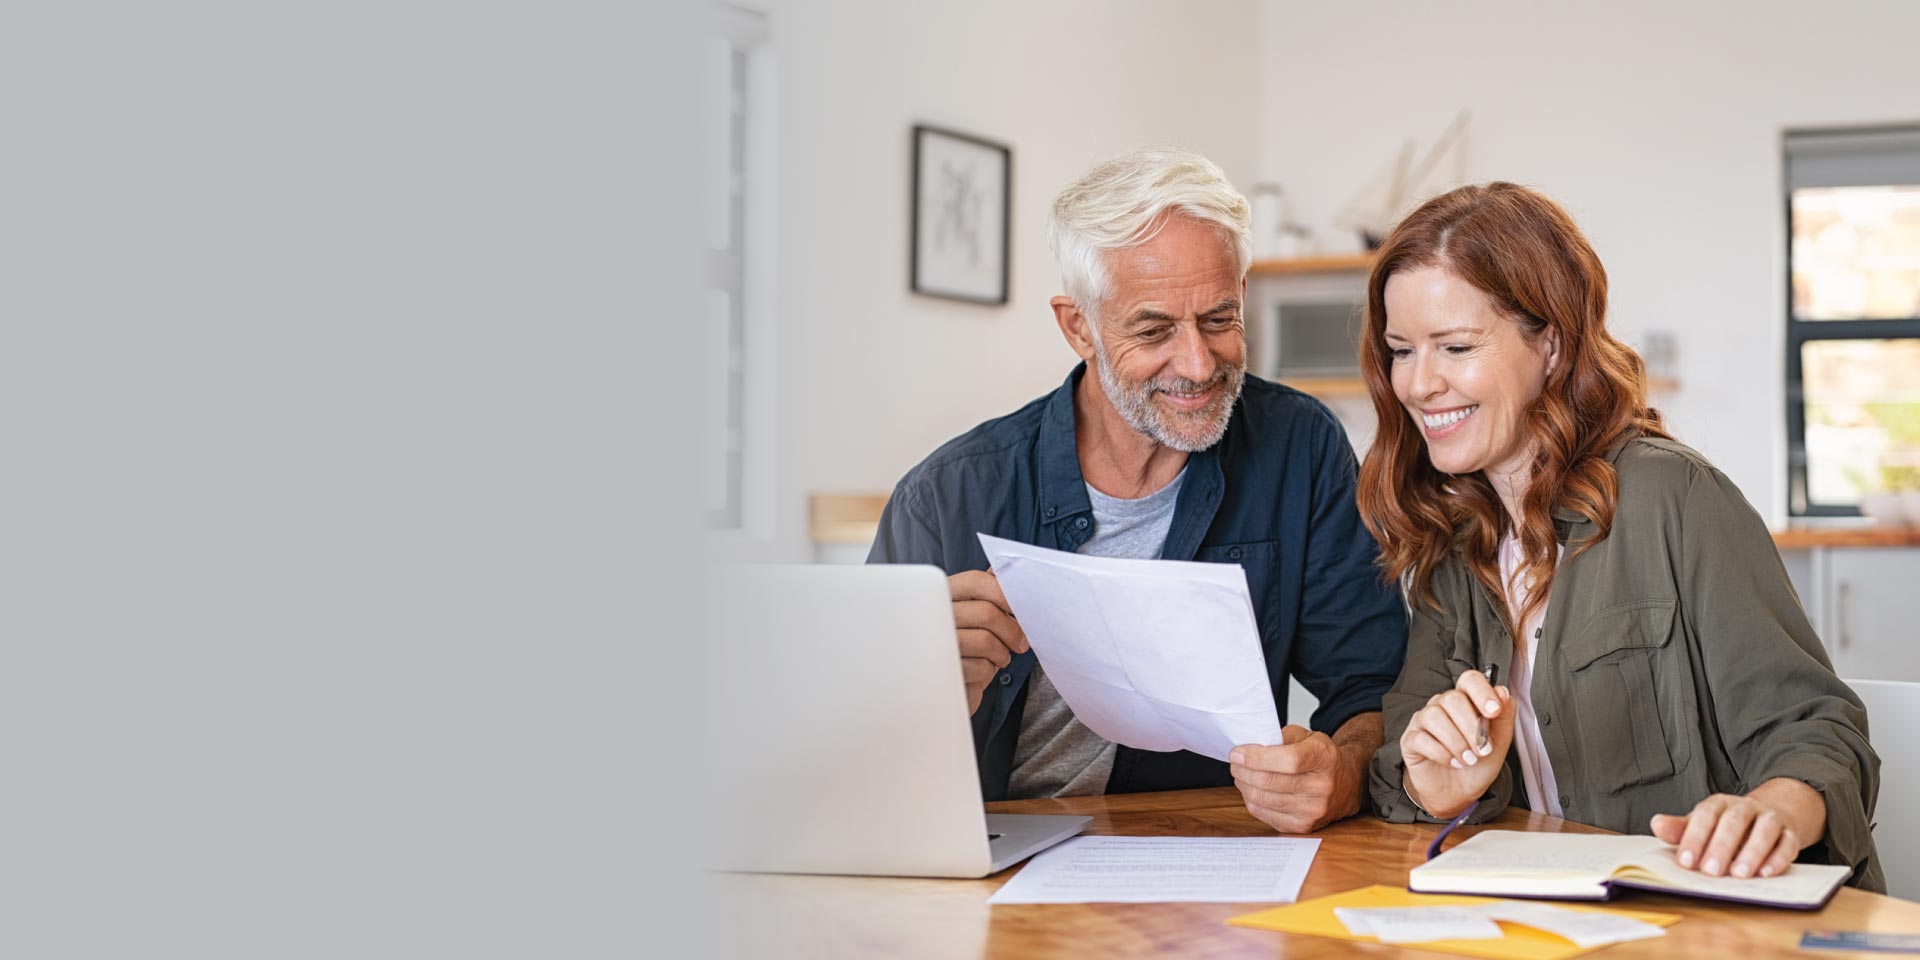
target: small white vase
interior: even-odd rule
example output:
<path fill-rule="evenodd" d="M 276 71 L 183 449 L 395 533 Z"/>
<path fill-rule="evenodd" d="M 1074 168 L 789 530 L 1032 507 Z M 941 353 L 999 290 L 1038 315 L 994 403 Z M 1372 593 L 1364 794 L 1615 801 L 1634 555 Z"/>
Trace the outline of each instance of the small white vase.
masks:
<path fill-rule="evenodd" d="M 1920 490 L 1908 490 L 1900 493 L 1902 509 L 1907 524 L 1920 527 Z"/>
<path fill-rule="evenodd" d="M 1864 495 L 1861 500 L 1860 508 L 1863 515 L 1878 524 L 1890 526 L 1898 526 L 1911 522 L 1902 502 L 1901 494 L 1893 492 L 1877 492 Z M 1915 520 L 1920 520 L 1920 516 L 1916 516 Z"/>

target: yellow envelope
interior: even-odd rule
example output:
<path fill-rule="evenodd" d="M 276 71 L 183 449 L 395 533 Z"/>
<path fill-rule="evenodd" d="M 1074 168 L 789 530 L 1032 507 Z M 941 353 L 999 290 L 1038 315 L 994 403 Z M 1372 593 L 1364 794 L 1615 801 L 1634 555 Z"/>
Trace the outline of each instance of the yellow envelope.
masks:
<path fill-rule="evenodd" d="M 1351 935 L 1333 912 L 1336 907 L 1466 906 L 1499 902 L 1496 898 L 1421 894 L 1389 886 L 1377 885 L 1229 918 L 1229 925 L 1327 937 L 1348 941 L 1377 942 L 1374 937 Z M 1420 949 L 1495 960 L 1560 960 L 1575 957 L 1601 947 L 1582 948 L 1559 936 L 1518 924 L 1499 922 L 1505 936 L 1498 940 L 1446 940 L 1404 945 Z M 1587 906 L 1561 902 L 1554 904 L 1572 910 L 1612 913 L 1665 927 L 1682 920 L 1681 915 Z"/>

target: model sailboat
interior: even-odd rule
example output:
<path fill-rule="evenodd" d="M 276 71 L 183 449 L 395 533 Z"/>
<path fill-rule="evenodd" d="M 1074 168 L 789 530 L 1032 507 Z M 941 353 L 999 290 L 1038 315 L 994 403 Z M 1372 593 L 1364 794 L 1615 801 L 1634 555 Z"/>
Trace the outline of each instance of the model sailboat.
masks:
<path fill-rule="evenodd" d="M 1465 182 L 1466 148 L 1470 114 L 1463 110 L 1417 164 L 1411 160 L 1416 146 L 1411 139 L 1404 143 L 1394 163 L 1378 176 L 1336 216 L 1335 223 L 1358 231 L 1367 251 L 1377 249 L 1398 219 L 1412 206 Z"/>

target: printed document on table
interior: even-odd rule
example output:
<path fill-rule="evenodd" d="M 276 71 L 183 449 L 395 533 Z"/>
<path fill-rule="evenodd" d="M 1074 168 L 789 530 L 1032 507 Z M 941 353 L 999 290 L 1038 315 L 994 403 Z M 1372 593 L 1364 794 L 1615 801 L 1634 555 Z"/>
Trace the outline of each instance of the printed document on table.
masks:
<path fill-rule="evenodd" d="M 1203 902 L 1293 902 L 1296 898 L 1321 841 L 1316 838 L 1204 838 L 1081 836 L 1038 854 L 990 898 L 990 903 Z"/>
<path fill-rule="evenodd" d="M 1162 752 L 1187 750 L 1224 761 L 1233 745 L 1281 743 L 1281 729 L 1244 572 L 1235 564 L 1091 557 L 1028 545 L 980 534 L 991 568 L 1046 674 L 1078 720 L 1104 739 L 1138 749 Z"/>

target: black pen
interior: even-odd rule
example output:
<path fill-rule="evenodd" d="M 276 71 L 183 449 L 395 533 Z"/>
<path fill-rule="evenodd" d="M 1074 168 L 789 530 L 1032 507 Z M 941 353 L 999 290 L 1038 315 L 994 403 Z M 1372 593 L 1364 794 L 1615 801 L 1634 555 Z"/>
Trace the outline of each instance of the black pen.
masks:
<path fill-rule="evenodd" d="M 1483 713 L 1479 723 L 1477 748 L 1484 754 L 1489 744 L 1489 731 L 1486 717 Z M 1497 664 L 1489 663 L 1480 668 L 1490 685 L 1497 685 L 1497 679 L 1498 669 Z"/>

